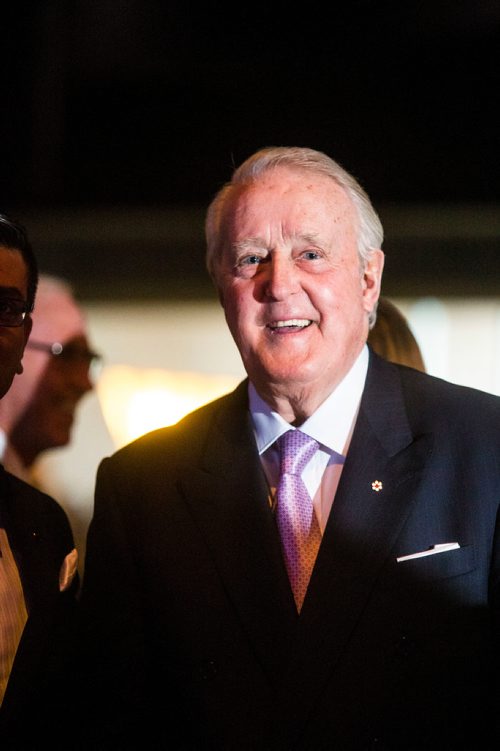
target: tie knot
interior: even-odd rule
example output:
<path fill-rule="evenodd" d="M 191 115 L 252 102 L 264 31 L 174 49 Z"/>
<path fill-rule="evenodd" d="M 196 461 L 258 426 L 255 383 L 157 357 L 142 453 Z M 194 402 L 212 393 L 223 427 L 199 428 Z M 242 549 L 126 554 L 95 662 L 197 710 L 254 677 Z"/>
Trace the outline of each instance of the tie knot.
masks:
<path fill-rule="evenodd" d="M 318 444 L 316 440 L 298 430 L 289 430 L 280 437 L 277 442 L 280 453 L 280 473 L 285 474 L 300 475 L 318 448 Z"/>

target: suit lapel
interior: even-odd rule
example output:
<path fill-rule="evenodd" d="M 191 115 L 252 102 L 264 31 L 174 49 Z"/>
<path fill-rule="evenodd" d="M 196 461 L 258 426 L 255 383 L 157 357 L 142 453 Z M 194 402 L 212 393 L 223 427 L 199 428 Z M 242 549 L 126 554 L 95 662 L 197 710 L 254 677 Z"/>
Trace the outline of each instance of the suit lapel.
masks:
<path fill-rule="evenodd" d="M 13 485 L 13 479 L 2 468 L 0 472 L 1 517 L 0 521 L 6 530 L 21 579 L 28 614 L 28 618 L 18 647 L 2 709 L 3 716 L 7 716 L 13 707 L 22 702 L 22 697 L 32 690 L 31 682 L 38 669 L 41 658 L 47 648 L 51 627 L 50 621 L 59 592 L 54 585 L 54 575 L 47 567 L 46 557 L 41 539 L 41 533 L 37 520 L 37 506 L 30 503 L 31 488 L 18 485 L 16 490 Z"/>
<path fill-rule="evenodd" d="M 263 667 L 271 678 L 282 673 L 285 664 L 289 659 L 290 641 L 294 636 L 298 620 L 281 552 L 279 536 L 269 504 L 269 491 L 255 444 L 247 402 L 247 383 L 245 382 L 223 404 L 209 432 L 199 468 L 187 466 L 179 484 L 200 532 L 204 535 L 227 593 L 237 611 Z"/>
<path fill-rule="evenodd" d="M 25 599 L 30 616 L 39 608 L 44 609 L 48 603 L 58 595 L 58 590 L 54 588 L 54 573 L 47 569 L 46 554 L 44 555 L 43 534 L 38 523 L 37 507 L 30 503 L 29 498 L 30 488 L 23 488 L 23 492 L 14 492 L 8 473 L 2 472 L 2 492 L 4 499 L 2 519 L 9 538 L 9 543 L 13 552 L 22 582 Z"/>
<path fill-rule="evenodd" d="M 372 356 L 360 409 L 344 469 L 301 615 L 297 617 L 283 561 L 278 533 L 268 502 L 268 489 L 255 446 L 246 398 L 246 382 L 224 402 L 210 429 L 198 468 L 187 465 L 180 480 L 180 488 L 195 521 L 206 540 L 224 585 L 263 667 L 277 687 L 277 718 L 281 710 L 297 733 L 346 646 L 384 565 L 411 510 L 424 465 L 432 447 L 432 435 L 413 435 L 407 416 L 398 369 Z M 372 484 L 377 481 L 383 486 L 378 492 Z"/>
<path fill-rule="evenodd" d="M 296 657 L 283 685 L 284 701 L 288 717 L 305 717 L 304 708 L 311 707 L 344 649 L 361 615 L 382 567 L 386 561 L 412 508 L 423 467 L 432 447 L 432 435 L 413 436 L 408 421 L 397 369 L 372 356 L 358 418 L 332 510 L 325 532 L 300 619 Z"/>

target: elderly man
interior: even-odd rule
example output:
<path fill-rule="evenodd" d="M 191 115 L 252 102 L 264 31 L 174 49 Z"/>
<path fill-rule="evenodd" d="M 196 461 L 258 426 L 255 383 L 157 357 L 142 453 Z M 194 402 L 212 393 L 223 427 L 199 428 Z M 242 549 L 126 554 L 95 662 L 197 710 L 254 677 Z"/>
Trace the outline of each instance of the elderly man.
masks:
<path fill-rule="evenodd" d="M 23 362 L 24 369 L 22 377 L 15 380 L 9 392 L 0 404 L 0 436 L 5 441 L 2 453 L 4 466 L 15 475 L 29 482 L 33 482 L 33 468 L 37 459 L 45 450 L 66 446 L 70 441 L 76 407 L 84 395 L 92 389 L 91 368 L 99 357 L 89 348 L 86 323 L 82 312 L 74 297 L 71 287 L 64 280 L 41 274 L 38 287 L 36 308 L 32 316 L 32 332 L 27 344 Z"/>
<path fill-rule="evenodd" d="M 62 702 L 67 693 L 66 661 L 68 657 L 74 618 L 77 559 L 69 523 L 63 511 L 56 502 L 7 472 L 0 464 L 0 748 L 8 749 L 60 748 L 68 741 L 63 731 L 65 715 Z M 37 265 L 24 229 L 0 213 L 0 399 L 7 392 L 16 374 L 21 375 L 23 353 L 32 325 L 31 318 L 38 277 Z"/>
<path fill-rule="evenodd" d="M 499 534 L 494 534 L 500 498 L 500 399 L 383 361 L 365 345 L 380 293 L 384 257 L 381 224 L 365 192 L 345 170 L 324 154 L 305 148 L 268 148 L 253 155 L 237 169 L 210 206 L 207 218 L 208 267 L 248 376 L 236 391 L 192 413 L 175 426 L 145 436 L 102 462 L 97 479 L 94 517 L 89 531 L 82 603 L 89 693 L 95 692 L 95 741 L 181 749 L 303 750 L 490 748 L 496 707 L 493 686 L 500 581 Z"/>

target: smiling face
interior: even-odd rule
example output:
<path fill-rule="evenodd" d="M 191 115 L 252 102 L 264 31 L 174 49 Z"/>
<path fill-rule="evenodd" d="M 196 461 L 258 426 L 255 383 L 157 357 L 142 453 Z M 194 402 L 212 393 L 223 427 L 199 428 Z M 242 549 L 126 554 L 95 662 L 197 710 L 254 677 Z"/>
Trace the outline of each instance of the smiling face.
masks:
<path fill-rule="evenodd" d="M 247 373 L 262 397 L 288 421 L 303 420 L 319 406 L 348 372 L 365 343 L 368 332 L 368 315 L 378 299 L 383 265 L 383 252 L 375 249 L 365 269 L 361 269 L 357 248 L 357 215 L 352 202 L 344 190 L 329 177 L 279 166 L 264 174 L 254 183 L 241 189 L 232 198 L 223 217 L 225 248 L 218 270 L 218 286 L 228 325 L 239 350 Z"/>
<path fill-rule="evenodd" d="M 26 407 L 13 427 L 10 438 L 19 455 L 28 467 L 39 454 L 47 449 L 65 446 L 69 443 L 77 405 L 86 392 L 93 388 L 89 376 L 89 362 L 82 358 L 67 361 L 63 356 L 57 357 L 42 353 L 35 353 L 47 360 L 44 370 Z M 70 348 L 84 352 L 90 348 L 84 335 L 69 339 L 64 346 L 66 350 Z"/>

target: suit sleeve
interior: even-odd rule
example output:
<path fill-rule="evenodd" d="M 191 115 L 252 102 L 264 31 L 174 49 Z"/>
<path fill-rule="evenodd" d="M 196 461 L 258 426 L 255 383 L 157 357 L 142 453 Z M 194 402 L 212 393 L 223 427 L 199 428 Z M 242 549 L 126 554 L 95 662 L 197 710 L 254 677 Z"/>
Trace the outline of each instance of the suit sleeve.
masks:
<path fill-rule="evenodd" d="M 87 726 L 92 734 L 97 733 L 99 737 L 92 737 L 89 742 L 127 742 L 140 732 L 140 724 L 144 722 L 143 712 L 145 700 L 146 676 L 146 660 L 143 617 L 137 567 L 132 554 L 134 529 L 127 528 L 123 511 L 123 496 L 127 495 L 121 487 L 125 473 L 113 472 L 113 460 L 104 460 L 99 468 L 96 483 L 94 515 L 89 528 L 87 542 L 84 579 L 80 604 L 80 668 L 84 690 L 83 703 L 91 719 Z"/>

